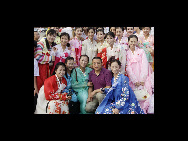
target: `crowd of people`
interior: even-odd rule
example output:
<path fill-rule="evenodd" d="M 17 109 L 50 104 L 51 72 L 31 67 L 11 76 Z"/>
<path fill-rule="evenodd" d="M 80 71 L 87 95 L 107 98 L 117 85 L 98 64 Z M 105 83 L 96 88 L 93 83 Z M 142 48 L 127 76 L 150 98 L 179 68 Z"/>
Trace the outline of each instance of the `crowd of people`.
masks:
<path fill-rule="evenodd" d="M 39 32 L 34 30 L 34 114 L 154 114 L 154 27 L 49 27 L 44 37 L 40 37 Z"/>

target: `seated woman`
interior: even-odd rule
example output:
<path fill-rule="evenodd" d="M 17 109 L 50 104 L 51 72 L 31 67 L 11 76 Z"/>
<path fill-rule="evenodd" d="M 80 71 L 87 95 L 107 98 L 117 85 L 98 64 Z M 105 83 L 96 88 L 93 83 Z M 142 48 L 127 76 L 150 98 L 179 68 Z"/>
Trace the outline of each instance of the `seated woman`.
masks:
<path fill-rule="evenodd" d="M 88 89 L 89 87 L 87 86 L 89 78 L 89 74 L 92 69 L 88 67 L 86 67 L 89 61 L 89 57 L 86 55 L 81 55 L 79 60 L 80 64 L 80 66 L 78 68 L 74 69 L 71 75 L 72 79 L 71 83 L 72 85 L 72 89 L 78 93 L 77 96 L 80 103 L 80 108 L 81 114 L 86 114 L 85 108 L 88 96 Z"/>
<path fill-rule="evenodd" d="M 65 92 L 69 93 L 71 90 L 72 95 L 72 99 L 69 102 L 69 113 L 72 114 L 79 114 L 80 110 L 79 106 L 80 106 L 76 93 L 72 88 L 71 82 L 72 80 L 71 74 L 73 70 L 74 66 L 74 58 L 69 56 L 69 57 L 66 58 L 65 61 L 66 68 L 67 72 L 68 73 L 64 75 L 65 78 L 67 82 L 67 86 L 64 91 Z"/>
<path fill-rule="evenodd" d="M 112 87 L 110 88 L 101 89 L 106 95 L 106 96 L 96 110 L 95 114 L 144 114 L 144 112 L 141 108 L 139 103 L 133 91 L 129 85 L 129 78 L 120 73 L 121 62 L 118 60 L 113 60 L 111 63 L 111 69 L 114 76 L 112 79 Z"/>
<path fill-rule="evenodd" d="M 67 96 L 67 93 L 63 91 L 67 85 L 67 81 L 66 80 L 63 76 L 65 75 L 66 71 L 66 67 L 64 63 L 62 62 L 60 62 L 56 64 L 54 72 L 52 76 L 48 78 L 44 81 L 44 85 L 41 88 L 38 95 L 37 105 L 36 109 L 35 114 L 69 114 L 68 104 L 68 100 L 72 99 L 71 98 L 71 96 Z"/>

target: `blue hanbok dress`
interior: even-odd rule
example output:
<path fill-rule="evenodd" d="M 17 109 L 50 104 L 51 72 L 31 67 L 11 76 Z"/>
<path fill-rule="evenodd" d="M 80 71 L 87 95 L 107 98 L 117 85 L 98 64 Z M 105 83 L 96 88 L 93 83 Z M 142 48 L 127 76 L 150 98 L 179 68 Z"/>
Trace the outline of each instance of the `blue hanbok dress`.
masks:
<path fill-rule="evenodd" d="M 95 114 L 113 114 L 112 109 L 118 108 L 117 109 L 119 110 L 119 114 L 144 114 L 144 112 L 141 108 L 139 103 L 133 91 L 129 85 L 129 78 L 123 75 L 124 74 L 119 74 L 116 79 L 115 81 L 113 76 L 112 81 L 112 87 L 110 88 L 106 88 L 104 94 L 105 92 L 106 96 L 96 110 Z"/>
<path fill-rule="evenodd" d="M 65 78 L 67 82 L 67 87 L 62 91 L 68 93 L 69 93 L 69 89 L 71 89 L 72 93 L 72 97 L 70 101 L 77 102 L 78 100 L 76 93 L 72 88 L 71 83 L 72 79 L 70 75 L 67 73 L 67 77 L 65 74 L 64 77 Z"/>

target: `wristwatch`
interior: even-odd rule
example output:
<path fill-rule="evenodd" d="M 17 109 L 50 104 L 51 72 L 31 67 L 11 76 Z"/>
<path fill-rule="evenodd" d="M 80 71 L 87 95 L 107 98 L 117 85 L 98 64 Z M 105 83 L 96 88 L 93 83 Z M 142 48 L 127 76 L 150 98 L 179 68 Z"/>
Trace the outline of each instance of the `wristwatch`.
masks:
<path fill-rule="evenodd" d="M 100 89 L 104 94 L 105 89 L 106 88 L 102 88 Z"/>

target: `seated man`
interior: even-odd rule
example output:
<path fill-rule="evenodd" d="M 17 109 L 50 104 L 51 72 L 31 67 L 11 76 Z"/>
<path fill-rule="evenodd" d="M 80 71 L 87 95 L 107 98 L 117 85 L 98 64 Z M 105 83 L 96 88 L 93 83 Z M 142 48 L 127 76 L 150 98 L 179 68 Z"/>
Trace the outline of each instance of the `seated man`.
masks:
<path fill-rule="evenodd" d="M 106 95 L 101 93 L 104 93 L 100 90 L 103 88 L 110 88 L 111 86 L 112 73 L 108 70 L 102 67 L 102 59 L 99 57 L 94 57 L 92 60 L 93 67 L 94 71 L 93 69 L 89 74 L 89 78 L 88 87 L 89 85 L 88 93 L 88 97 L 86 107 L 85 109 L 87 112 L 94 113 L 100 103 L 101 103 L 105 96 Z"/>

